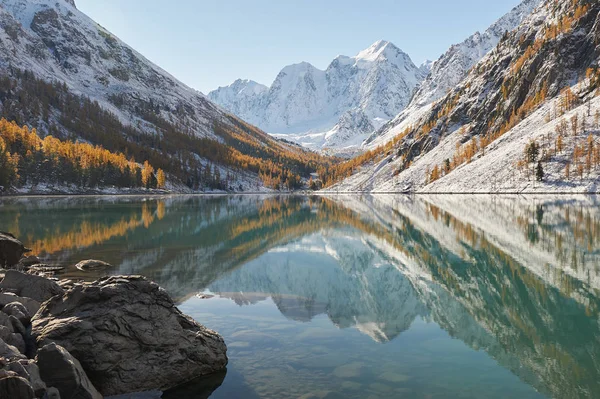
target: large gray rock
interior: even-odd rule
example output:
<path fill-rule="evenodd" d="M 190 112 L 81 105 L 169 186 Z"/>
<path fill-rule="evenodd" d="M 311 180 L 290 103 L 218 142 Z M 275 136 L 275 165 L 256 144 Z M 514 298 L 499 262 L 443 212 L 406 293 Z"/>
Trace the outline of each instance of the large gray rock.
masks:
<path fill-rule="evenodd" d="M 5 313 L 1 312 L 0 313 L 0 326 L 4 326 L 8 328 L 12 334 L 13 331 L 14 333 L 14 331 L 10 318 L 10 316 Z"/>
<path fill-rule="evenodd" d="M 0 232 L 0 267 L 8 268 L 13 267 L 17 265 L 23 254 L 30 251 L 24 247 L 23 243 L 16 239 L 12 234 L 8 233 Z"/>
<path fill-rule="evenodd" d="M 61 398 L 72 399 L 102 399 L 102 396 L 93 386 L 77 359 L 72 356 L 68 351 L 54 343 L 45 346 L 39 350 L 36 359 L 42 380 L 48 385 L 58 388 Z"/>
<path fill-rule="evenodd" d="M 10 326 L 0 325 L 0 340 L 6 341 L 9 336 L 14 333 L 13 332 L 12 325 Z"/>
<path fill-rule="evenodd" d="M 34 390 L 26 379 L 18 376 L 8 376 L 10 377 L 0 378 L 0 398 L 4 398 L 33 399 L 35 398 Z"/>
<path fill-rule="evenodd" d="M 76 286 L 61 296 L 55 297 L 45 303 L 33 319 L 33 334 L 39 345 L 55 342 L 64 347 L 79 360 L 93 383 L 103 395 L 112 395 L 157 389 L 164 390 L 173 387 L 199 376 L 223 370 L 227 365 L 226 347 L 220 335 L 202 326 L 178 310 L 167 293 L 156 284 L 137 276 L 114 276 L 104 278 L 90 285 Z"/>
<path fill-rule="evenodd" d="M 11 334 L 7 337 L 5 342 L 9 345 L 10 345 L 16 348 L 20 353 L 25 354 L 26 350 L 26 346 L 25 341 L 22 335 L 17 333 L 12 333 L 14 334 Z"/>
<path fill-rule="evenodd" d="M 30 360 L 23 365 L 29 376 L 27 379 L 29 380 L 30 384 L 34 390 L 37 396 L 41 397 L 46 390 L 46 386 L 45 382 L 41 378 L 41 377 L 38 365 L 32 360 Z"/>
<path fill-rule="evenodd" d="M 25 326 L 21 323 L 21 321 L 14 316 L 10 314 L 9 319 L 9 320 L 12 326 L 14 332 L 22 335 L 26 335 L 27 334 L 27 330 Z"/>
<path fill-rule="evenodd" d="M 18 302 L 24 305 L 27 309 L 29 314 L 32 316 L 39 310 L 41 303 L 33 299 L 19 296 L 12 293 L 0 293 L 0 308 L 10 303 L 14 302 Z"/>
<path fill-rule="evenodd" d="M 19 350 L 15 347 L 4 342 L 5 341 L 0 341 L 0 357 L 2 357 L 10 361 L 22 359 L 26 359 L 26 356 L 19 352 Z"/>
<path fill-rule="evenodd" d="M 28 326 L 31 320 L 31 316 L 28 310 L 22 303 L 18 302 L 12 302 L 7 304 L 2 307 L 1 311 L 7 315 L 16 317 L 24 326 Z"/>
<path fill-rule="evenodd" d="M 9 291 L 23 297 L 31 298 L 39 302 L 43 302 L 56 295 L 61 295 L 65 292 L 57 283 L 51 280 L 38 276 L 26 274 L 15 270 L 8 270 L 4 279 L 0 284 L 0 289 Z"/>
<path fill-rule="evenodd" d="M 28 380 L 29 379 L 29 375 L 25 368 L 23 364 L 22 364 L 18 361 L 13 361 L 8 363 L 5 367 L 5 369 L 14 372 L 19 376 L 24 378 Z"/>

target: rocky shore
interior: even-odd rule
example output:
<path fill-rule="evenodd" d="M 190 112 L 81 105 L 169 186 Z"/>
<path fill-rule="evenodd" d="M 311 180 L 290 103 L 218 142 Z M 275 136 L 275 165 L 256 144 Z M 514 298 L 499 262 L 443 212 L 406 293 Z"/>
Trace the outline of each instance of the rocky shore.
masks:
<path fill-rule="evenodd" d="M 0 336 L 0 398 L 92 399 L 138 392 L 152 392 L 160 398 L 160 392 L 174 388 L 202 376 L 223 371 L 227 366 L 226 346 L 222 337 L 180 312 L 164 289 L 140 276 L 110 276 L 91 283 L 79 283 L 67 280 L 59 280 L 50 275 L 57 270 L 40 264 L 36 257 L 25 257 L 28 251 L 20 241 L 10 234 L 0 232 Z M 94 266 L 94 261 L 85 261 L 87 267 Z"/>

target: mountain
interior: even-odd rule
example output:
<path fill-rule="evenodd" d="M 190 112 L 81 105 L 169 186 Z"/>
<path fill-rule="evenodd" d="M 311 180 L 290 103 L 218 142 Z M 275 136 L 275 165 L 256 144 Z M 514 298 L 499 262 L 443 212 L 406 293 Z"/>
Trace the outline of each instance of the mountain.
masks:
<path fill-rule="evenodd" d="M 220 88 L 208 94 L 210 99 L 240 117 L 270 133 L 282 136 L 315 149 L 332 148 L 339 150 L 347 146 L 355 146 L 363 140 L 368 131 L 379 127 L 407 106 L 414 91 L 427 74 L 428 64 L 417 68 L 408 55 L 388 41 L 378 41 L 354 57 L 340 56 L 334 59 L 324 72 L 305 62 L 284 67 L 268 90 L 255 82 L 238 80 L 229 86 Z"/>
<path fill-rule="evenodd" d="M 242 118 L 251 117 L 255 107 L 259 106 L 262 99 L 269 89 L 268 87 L 254 81 L 238 79 L 229 86 L 220 88 L 214 91 L 209 94 L 211 100 L 219 104 L 234 114 Z"/>
<path fill-rule="evenodd" d="M 542 0 L 524 0 L 482 33 L 476 32 L 461 43 L 453 45 L 436 61 L 423 63 L 422 67 L 428 68 L 427 76 L 420 86 L 407 107 L 387 124 L 376 131 L 366 139 L 363 148 L 365 150 L 371 149 L 389 140 L 396 134 L 415 122 L 415 120 L 435 102 L 444 96 L 465 78 L 469 70 L 497 45 L 505 33 L 514 30 L 535 8 L 541 4 Z"/>
<path fill-rule="evenodd" d="M 188 87 L 138 53 L 77 9 L 73 0 L 0 0 L 0 67 L 1 97 L 0 116 L 37 129 L 40 134 L 80 140 L 102 145 L 111 150 L 125 153 L 141 162 L 145 159 L 169 173 L 169 180 L 194 190 L 212 189 L 249 190 L 263 190 L 265 186 L 279 188 L 292 181 L 296 186 L 302 177 L 306 177 L 322 159 L 295 146 L 278 141 L 226 112 L 198 92 Z"/>
<path fill-rule="evenodd" d="M 600 99 L 597 95 L 600 84 L 600 47 L 596 38 L 600 30 L 600 3 L 585 0 L 563 1 L 546 0 L 515 29 L 504 35 L 498 45 L 470 70 L 465 79 L 439 100 L 391 122 L 377 133 L 378 139 L 369 143 L 371 151 L 361 158 L 338 166 L 327 173 L 341 178 L 353 175 L 333 189 L 344 191 L 498 192 L 596 192 L 599 176 L 600 156 L 597 143 L 600 119 Z"/>
<path fill-rule="evenodd" d="M 435 62 L 427 61 L 417 68 L 408 57 L 389 42 L 379 41 L 353 58 L 342 56 L 337 57 L 324 72 L 306 63 L 286 67 L 279 75 L 269 90 L 253 81 L 238 81 L 209 93 L 209 98 L 233 113 L 268 132 L 291 140 L 313 149 L 327 150 L 340 154 L 352 154 L 373 148 L 373 143 L 381 144 L 381 136 L 388 138 L 387 132 L 400 124 L 407 125 L 426 107 L 443 96 L 463 79 L 471 68 L 498 44 L 503 35 L 517 27 L 525 17 L 529 15 L 542 0 L 525 0 L 482 33 L 477 32 L 460 44 L 454 45 Z"/>
<path fill-rule="evenodd" d="M 430 73 L 421 85 L 418 91 L 412 100 L 411 105 L 423 106 L 431 103 L 444 96 L 447 92 L 455 87 L 466 75 L 468 70 L 472 67 L 497 45 L 505 33 L 514 30 L 543 0 L 525 0 L 492 25 L 483 33 L 477 32 L 461 43 L 451 46 L 449 50 L 430 66 Z"/>

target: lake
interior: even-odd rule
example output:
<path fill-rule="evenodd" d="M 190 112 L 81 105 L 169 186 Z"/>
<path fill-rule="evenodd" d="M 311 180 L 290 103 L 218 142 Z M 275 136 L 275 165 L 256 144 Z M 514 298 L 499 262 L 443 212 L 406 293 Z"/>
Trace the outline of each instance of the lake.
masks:
<path fill-rule="evenodd" d="M 230 362 L 226 373 L 205 378 L 164 396 L 174 398 L 562 398 L 600 398 L 600 200 L 593 196 L 389 196 L 211 196 L 35 198 L 5 198 L 0 200 L 0 230 L 11 231 L 47 263 L 68 267 L 61 277 L 93 280 L 103 273 L 79 271 L 72 266 L 82 259 L 102 259 L 114 265 L 109 274 L 141 274 L 157 282 L 175 298 L 181 310 L 225 337 Z"/>

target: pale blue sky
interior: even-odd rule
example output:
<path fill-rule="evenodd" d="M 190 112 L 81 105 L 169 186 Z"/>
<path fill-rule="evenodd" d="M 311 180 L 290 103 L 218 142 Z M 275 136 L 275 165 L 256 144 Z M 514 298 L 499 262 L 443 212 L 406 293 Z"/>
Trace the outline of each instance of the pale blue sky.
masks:
<path fill-rule="evenodd" d="M 379 39 L 389 40 L 408 53 L 417 65 L 428 59 L 436 59 L 452 44 L 460 42 L 477 30 L 483 30 L 521 1 L 517 0 L 173 0 L 76 0 L 78 8 L 151 60 L 187 84 L 205 93 L 220 86 L 227 85 L 237 78 L 249 78 L 269 86 L 281 68 L 289 64 L 306 61 L 323 70 L 334 57 L 340 54 L 352 56 Z"/>

